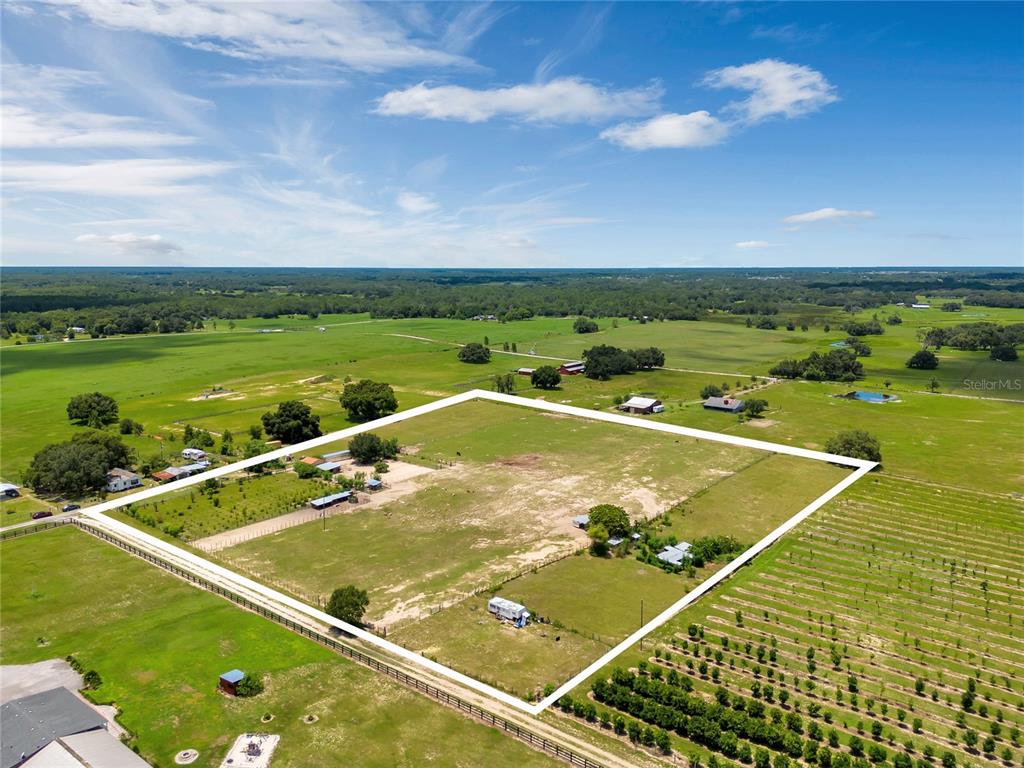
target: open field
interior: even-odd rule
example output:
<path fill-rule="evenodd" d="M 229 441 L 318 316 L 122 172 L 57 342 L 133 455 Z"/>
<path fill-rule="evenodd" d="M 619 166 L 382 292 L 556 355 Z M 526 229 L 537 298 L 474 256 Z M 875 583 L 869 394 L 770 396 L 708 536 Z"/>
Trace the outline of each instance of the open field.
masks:
<path fill-rule="evenodd" d="M 474 592 L 498 584 L 553 557 L 585 546 L 586 536 L 571 525 L 572 518 L 599 503 L 618 503 L 636 518 L 650 518 L 729 474 L 739 471 L 762 456 L 758 451 L 533 411 L 484 401 L 466 403 L 380 431 L 401 438 L 405 460 L 443 469 L 414 479 L 417 491 L 368 511 L 357 507 L 329 519 L 326 532 L 318 522 L 309 523 L 221 550 L 218 557 L 314 604 L 340 585 L 353 582 L 371 592 L 370 619 L 388 627 L 424 616 L 440 605 L 449 605 Z"/>
<path fill-rule="evenodd" d="M 426 764 L 461 766 L 547 766 L 553 761 L 504 736 L 355 665 L 278 626 L 198 590 L 75 529 L 64 528 L 0 544 L 4 572 L 0 610 L 3 664 L 27 663 L 72 654 L 88 669 L 97 669 L 104 683 L 91 695 L 97 701 L 117 703 L 121 723 L 135 734 L 140 753 L 161 765 L 171 765 L 175 752 L 188 746 L 200 750 L 199 766 L 217 766 L 238 733 L 269 729 L 282 736 L 274 766 L 307 767 L 314 752 L 318 766 L 418 766 Z M 252 699 L 231 699 L 217 692 L 217 676 L 233 666 L 265 675 L 266 692 Z M 268 727 L 259 720 L 268 711 L 276 718 Z M 320 718 L 308 725 L 300 719 L 310 713 Z"/>
<path fill-rule="evenodd" d="M 872 476 L 851 489 L 712 596 L 671 621 L 642 654 L 634 649 L 614 666 L 634 670 L 597 694 L 616 713 L 629 696 L 649 697 L 661 683 L 643 680 L 671 678 L 671 688 L 694 687 L 690 700 L 712 701 L 721 685 L 733 712 L 755 699 L 783 715 L 778 745 L 765 741 L 766 732 L 728 724 L 718 709 L 707 713 L 743 742 L 818 764 L 823 758 L 806 759 L 807 742 L 827 746 L 833 766 L 837 754 L 876 749 L 874 757 L 885 760 L 905 751 L 913 760 L 950 751 L 958 764 L 1016 765 L 1020 763 L 1024 666 L 1024 637 L 1017 608 L 1024 596 L 1019 565 L 1024 559 L 1024 508 L 1018 499 Z M 707 755 L 709 750 L 735 760 L 737 742 L 684 725 L 675 748 Z M 636 683 L 641 660 L 647 669 Z M 594 679 L 610 679 L 608 669 Z"/>

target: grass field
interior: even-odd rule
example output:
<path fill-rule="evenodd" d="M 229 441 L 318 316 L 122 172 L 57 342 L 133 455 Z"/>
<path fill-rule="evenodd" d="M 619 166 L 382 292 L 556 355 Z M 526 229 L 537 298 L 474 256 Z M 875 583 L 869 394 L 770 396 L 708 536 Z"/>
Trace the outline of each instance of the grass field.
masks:
<path fill-rule="evenodd" d="M 494 730 L 486 728 L 256 616 L 192 587 L 75 529 L 65 528 L 0 544 L 4 572 L 0 610 L 3 664 L 28 663 L 72 654 L 88 669 L 97 669 L 104 683 L 92 694 L 97 701 L 114 701 L 121 711 L 120 722 L 133 732 L 142 754 L 159 765 L 171 765 L 174 753 L 189 746 L 200 751 L 199 766 L 218 766 L 230 743 L 243 731 L 271 731 L 282 736 L 273 766 L 306 767 L 315 753 L 317 766 L 420 766 L 426 764 L 461 766 L 548 766 L 554 762 Z M 252 700 L 231 699 L 216 692 L 218 675 L 234 666 L 265 675 L 266 691 Z M 259 720 L 268 711 L 275 718 L 269 726 Z M 301 718 L 311 713 L 320 719 L 308 725 Z"/>
<path fill-rule="evenodd" d="M 689 680 L 699 695 L 711 699 L 719 686 L 743 702 L 755 696 L 770 707 L 801 715 L 800 735 L 835 732 L 834 753 L 849 753 L 856 739 L 884 748 L 888 758 L 905 751 L 913 760 L 950 751 L 959 764 L 1018 765 L 1022 758 L 1024 639 L 1018 608 L 1024 595 L 1019 566 L 1024 559 L 1024 509 L 1018 499 L 877 477 L 862 481 L 707 600 L 683 612 L 660 633 L 658 646 L 624 656 L 619 665 L 637 670 L 640 660 L 664 678 L 670 671 Z M 702 748 L 683 738 L 676 745 L 679 750 L 720 751 L 724 743 L 697 736 Z M 968 706 L 962 698 L 970 680 L 977 693 Z M 975 745 L 964 740 L 967 731 L 980 735 Z M 686 629 L 695 624 L 704 630 L 695 637 Z M 735 758 L 734 747 L 725 747 L 726 756 Z"/>

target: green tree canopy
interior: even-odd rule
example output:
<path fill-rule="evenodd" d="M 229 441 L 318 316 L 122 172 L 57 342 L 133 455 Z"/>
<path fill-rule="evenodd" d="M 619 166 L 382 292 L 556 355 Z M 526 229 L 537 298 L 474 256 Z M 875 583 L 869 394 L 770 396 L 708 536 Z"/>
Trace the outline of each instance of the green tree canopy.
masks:
<path fill-rule="evenodd" d="M 752 418 L 759 417 L 768 407 L 768 403 L 765 399 L 753 398 L 744 401 L 743 413 Z"/>
<path fill-rule="evenodd" d="M 723 396 L 724 392 L 718 385 L 711 384 L 703 387 L 700 392 L 700 397 L 705 400 L 712 397 L 719 397 Z"/>
<path fill-rule="evenodd" d="M 588 530 L 595 525 L 601 525 L 610 536 L 623 536 L 629 531 L 631 523 L 627 512 L 621 507 L 610 504 L 601 504 L 593 507 L 589 511 L 590 523 Z"/>
<path fill-rule="evenodd" d="M 268 435 L 285 443 L 292 444 L 320 436 L 319 416 L 313 414 L 309 406 L 297 400 L 291 400 L 280 403 L 276 411 L 268 412 L 262 416 L 262 424 Z"/>
<path fill-rule="evenodd" d="M 36 453 L 24 476 L 25 483 L 37 492 L 72 497 L 79 497 L 89 492 L 105 488 L 107 471 L 115 467 L 127 467 L 131 465 L 133 453 L 117 436 L 98 431 L 91 431 L 86 433 L 76 434 L 70 441 L 48 445 Z"/>
<path fill-rule="evenodd" d="M 881 462 L 881 453 L 879 440 L 864 430 L 851 430 L 840 432 L 826 443 L 826 451 L 834 454 L 871 461 Z"/>
<path fill-rule="evenodd" d="M 68 417 L 71 421 L 97 429 L 116 422 L 119 416 L 117 403 L 112 397 L 98 392 L 75 395 L 69 402 L 66 409 Z"/>
<path fill-rule="evenodd" d="M 353 421 L 369 421 L 395 412 L 398 407 L 398 402 L 392 387 L 386 383 L 363 379 L 358 382 L 347 384 L 344 389 L 340 399 L 341 404 L 348 412 L 349 419 Z"/>
<path fill-rule="evenodd" d="M 1018 353 L 1015 347 L 1009 344 L 997 344 L 991 348 L 990 357 L 992 360 L 1008 362 L 1016 361 L 1018 358 Z"/>
<path fill-rule="evenodd" d="M 598 324 L 592 319 L 585 317 L 578 317 L 573 324 L 573 332 L 580 334 L 593 333 L 599 330 Z"/>
<path fill-rule="evenodd" d="M 597 556 L 603 556 L 607 554 L 608 548 L 609 533 L 603 525 L 591 523 L 587 529 L 587 533 L 590 538 L 591 542 L 590 548 L 592 553 Z"/>
<path fill-rule="evenodd" d="M 369 598 L 367 592 L 352 585 L 348 585 L 334 590 L 325 608 L 325 612 L 336 618 L 357 626 L 361 626 L 364 614 L 369 604 Z"/>
<path fill-rule="evenodd" d="M 494 390 L 499 393 L 506 394 L 514 394 L 515 390 L 516 380 L 515 374 L 510 373 L 494 375 Z"/>
<path fill-rule="evenodd" d="M 459 351 L 458 355 L 458 359 L 463 362 L 475 364 L 481 364 L 489 362 L 491 357 L 491 353 L 489 349 L 480 343 L 475 342 L 471 342 L 462 347 Z"/>
<path fill-rule="evenodd" d="M 348 448 L 353 459 L 360 464 L 374 464 L 381 460 L 395 458 L 399 452 L 399 443 L 396 437 L 385 439 L 374 433 L 368 432 L 356 435 L 349 441 Z"/>
<path fill-rule="evenodd" d="M 561 382 L 561 375 L 555 367 L 549 365 L 545 365 L 535 369 L 531 375 L 531 384 L 538 388 L 548 390 L 553 389 L 559 386 Z"/>
<path fill-rule="evenodd" d="M 663 366 L 665 362 L 665 356 L 663 351 L 656 347 L 647 347 L 645 348 L 632 349 L 628 352 L 634 359 L 638 369 L 645 370 Z"/>
<path fill-rule="evenodd" d="M 910 359 L 906 362 L 906 367 L 914 369 L 927 370 L 932 370 L 937 368 L 939 364 L 939 360 L 935 354 L 929 350 L 919 350 L 912 355 Z"/>
<path fill-rule="evenodd" d="M 598 345 L 582 352 L 582 357 L 585 363 L 585 374 L 588 378 L 600 380 L 609 380 L 611 376 L 630 373 L 636 370 L 637 366 L 636 361 L 628 352 L 610 345 Z"/>

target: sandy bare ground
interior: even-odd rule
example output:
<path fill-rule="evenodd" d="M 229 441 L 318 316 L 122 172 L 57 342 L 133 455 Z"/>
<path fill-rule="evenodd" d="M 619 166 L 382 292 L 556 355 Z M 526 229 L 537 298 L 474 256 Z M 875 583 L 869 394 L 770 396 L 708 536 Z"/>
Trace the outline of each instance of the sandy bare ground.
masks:
<path fill-rule="evenodd" d="M 436 471 L 427 467 L 399 461 L 391 461 L 389 472 L 382 476 L 386 487 L 376 492 L 361 492 L 357 494 L 360 499 L 358 504 L 339 504 L 327 510 L 327 517 L 380 507 L 415 492 L 420 486 L 414 479 Z M 309 506 L 295 511 L 193 541 L 191 545 L 205 552 L 214 552 L 322 518 L 324 513 Z M 362 470 L 350 461 L 344 461 L 342 472 L 347 475 Z"/>

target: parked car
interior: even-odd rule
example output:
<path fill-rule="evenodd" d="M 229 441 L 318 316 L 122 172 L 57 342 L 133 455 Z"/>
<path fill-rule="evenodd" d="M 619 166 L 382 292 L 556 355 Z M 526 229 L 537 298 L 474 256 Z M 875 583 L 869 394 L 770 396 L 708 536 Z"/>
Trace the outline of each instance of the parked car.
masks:
<path fill-rule="evenodd" d="M 31 518 L 34 520 L 41 519 L 53 516 L 53 512 L 46 510 L 43 510 L 32 513 Z"/>
<path fill-rule="evenodd" d="M 77 510 L 81 508 L 79 504 L 71 503 L 65 504 L 62 508 L 62 512 L 69 512 Z"/>

